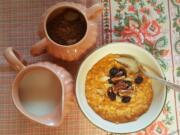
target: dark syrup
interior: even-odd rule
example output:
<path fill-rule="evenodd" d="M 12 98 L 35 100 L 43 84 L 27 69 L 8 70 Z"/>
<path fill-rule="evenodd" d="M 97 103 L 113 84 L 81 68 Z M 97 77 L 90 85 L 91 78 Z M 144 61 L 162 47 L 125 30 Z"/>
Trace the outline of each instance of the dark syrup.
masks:
<path fill-rule="evenodd" d="M 64 45 L 71 45 L 76 43 L 80 41 L 84 36 L 86 32 L 87 26 L 87 25 L 86 21 L 84 17 L 81 13 L 74 9 L 70 8 L 65 8 L 58 14 L 54 16 L 49 20 L 48 19 L 47 26 L 47 30 L 48 34 L 52 40 L 59 44 Z"/>

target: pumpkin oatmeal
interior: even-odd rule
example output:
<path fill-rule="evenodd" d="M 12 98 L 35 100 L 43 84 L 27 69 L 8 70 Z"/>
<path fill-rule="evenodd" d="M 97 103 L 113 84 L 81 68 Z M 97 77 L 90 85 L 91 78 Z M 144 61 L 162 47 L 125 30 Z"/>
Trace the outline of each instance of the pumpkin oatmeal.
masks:
<path fill-rule="evenodd" d="M 96 63 L 90 70 L 87 75 L 85 92 L 88 103 L 94 111 L 104 119 L 116 123 L 122 123 L 136 120 L 140 116 L 146 112 L 151 104 L 153 95 L 151 79 L 147 77 L 142 73 L 140 71 L 136 72 L 131 71 L 128 66 L 117 61 L 114 59 L 121 58 L 121 55 L 117 54 L 109 54 Z"/>

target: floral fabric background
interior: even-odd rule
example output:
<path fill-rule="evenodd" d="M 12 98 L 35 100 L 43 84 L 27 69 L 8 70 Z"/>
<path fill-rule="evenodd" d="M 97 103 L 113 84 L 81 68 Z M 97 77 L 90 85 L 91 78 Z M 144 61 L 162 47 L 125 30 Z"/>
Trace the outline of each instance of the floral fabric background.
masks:
<path fill-rule="evenodd" d="M 136 44 L 149 51 L 157 60 L 161 66 L 166 76 L 167 80 L 178 83 L 180 84 L 180 0 L 102 0 L 105 6 L 103 18 L 104 34 L 104 39 L 105 43 L 112 42 L 131 42 Z M 177 93 L 172 90 L 168 90 L 167 100 L 163 110 L 160 116 L 155 122 L 145 129 L 137 133 L 133 133 L 133 135 L 165 135 L 172 134 L 170 135 L 180 134 L 180 93 Z"/>
<path fill-rule="evenodd" d="M 53 58 L 46 55 L 34 58 L 29 55 L 29 50 L 32 45 L 39 40 L 36 32 L 39 23 L 39 19 L 43 12 L 50 6 L 63 0 L 0 0 L 0 135 L 114 135 L 114 134 L 106 132 L 96 127 L 87 120 L 78 107 L 77 103 L 73 106 L 72 111 L 69 115 L 65 117 L 64 123 L 59 128 L 49 128 L 33 122 L 21 115 L 17 110 L 13 104 L 11 96 L 11 84 L 16 74 L 9 66 L 2 56 L 3 51 L 7 46 L 12 46 L 21 52 L 25 58 L 30 63 L 32 63 L 44 60 L 56 61 Z M 161 66 L 166 76 L 167 80 L 180 84 L 180 0 L 64 0 L 67 1 L 79 2 L 88 7 L 98 2 L 102 2 L 104 6 L 104 9 L 102 17 L 99 21 L 99 34 L 96 46 L 97 48 L 105 44 L 112 42 L 119 42 L 123 41 L 135 43 L 153 54 Z M 145 129 L 136 133 L 131 133 L 131 135 L 180 135 L 180 93 L 177 93 L 169 89 L 168 91 L 167 100 L 161 114 L 155 122 Z M 80 64 L 80 62 L 74 63 L 56 62 L 65 67 L 75 75 Z"/>

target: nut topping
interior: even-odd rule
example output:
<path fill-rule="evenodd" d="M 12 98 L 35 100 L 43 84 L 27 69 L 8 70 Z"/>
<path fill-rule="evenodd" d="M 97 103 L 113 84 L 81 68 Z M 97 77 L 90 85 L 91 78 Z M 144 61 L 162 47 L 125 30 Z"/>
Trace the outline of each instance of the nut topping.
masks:
<path fill-rule="evenodd" d="M 124 78 L 124 76 L 120 77 L 115 77 L 111 78 L 112 82 L 115 84 L 116 83 Z"/>
<path fill-rule="evenodd" d="M 129 85 L 123 80 L 120 80 L 120 82 L 119 80 L 115 86 L 115 90 L 116 89 L 118 90 L 127 89 Z"/>

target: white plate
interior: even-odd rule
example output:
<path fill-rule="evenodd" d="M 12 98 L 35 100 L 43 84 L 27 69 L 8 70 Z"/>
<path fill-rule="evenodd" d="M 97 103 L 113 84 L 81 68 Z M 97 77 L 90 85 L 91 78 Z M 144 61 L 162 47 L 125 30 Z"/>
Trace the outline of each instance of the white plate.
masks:
<path fill-rule="evenodd" d="M 85 94 L 85 82 L 88 71 L 92 68 L 94 64 L 98 62 L 101 59 L 108 54 L 112 53 L 115 54 L 128 54 L 133 56 L 139 60 L 141 62 L 151 67 L 152 68 L 162 76 L 163 76 L 163 73 L 159 65 L 155 59 L 150 53 L 139 47 L 130 43 L 112 43 L 98 49 L 92 53 L 92 54 L 87 57 L 80 67 L 77 77 L 76 84 L 76 95 L 78 103 L 82 111 L 85 115 L 92 123 L 100 128 L 105 130 L 109 132 L 118 133 L 128 133 L 137 131 L 142 129 L 146 127 L 152 123 L 159 115 L 162 110 L 163 107 L 166 99 L 167 91 L 165 86 L 155 81 L 152 82 L 153 88 L 153 98 L 152 103 L 148 111 L 139 117 L 136 121 L 119 124 L 116 124 L 103 119 L 97 114 L 94 112 L 92 108 L 88 105 Z"/>

